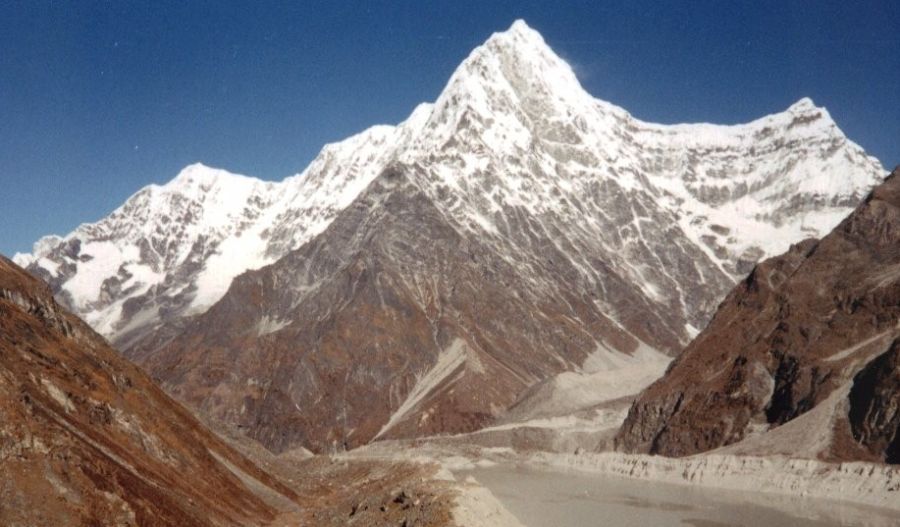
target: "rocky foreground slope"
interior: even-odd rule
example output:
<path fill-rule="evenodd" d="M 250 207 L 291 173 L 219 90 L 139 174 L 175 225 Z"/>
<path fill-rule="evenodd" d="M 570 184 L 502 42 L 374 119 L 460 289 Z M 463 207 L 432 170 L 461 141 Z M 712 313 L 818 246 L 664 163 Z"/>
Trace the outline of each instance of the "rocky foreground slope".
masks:
<path fill-rule="evenodd" d="M 145 526 L 232 525 L 261 525 L 275 518 L 276 510 L 243 483 L 238 474 L 286 503 L 297 497 L 294 493 L 215 437 L 180 406 L 149 381 L 146 375 L 123 359 L 84 323 L 62 310 L 53 299 L 47 286 L 0 256 L 0 525 L 141 525 Z"/>
<path fill-rule="evenodd" d="M 509 517 L 489 493 L 475 485 L 459 484 L 437 473 L 437 467 L 387 459 L 342 461 L 326 458 L 310 458 L 292 453 L 277 458 L 244 438 L 230 438 L 228 445 L 154 385 L 142 372 L 122 358 L 83 322 L 61 309 L 53 299 L 47 286 L 0 256 L 0 524 L 5 527 L 90 525 L 150 527 L 348 525 L 416 525 L 435 527 L 470 525 L 462 520 L 488 513 Z"/>
<path fill-rule="evenodd" d="M 825 234 L 864 196 L 881 174 L 881 166 L 843 135 L 826 111 L 805 98 L 783 112 L 742 125 L 659 125 L 640 121 L 614 105 L 592 98 L 539 34 L 520 21 L 474 50 L 459 66 L 434 104 L 420 105 L 401 126 L 375 128 L 326 148 L 304 173 L 280 183 L 267 183 L 193 165 L 166 186 L 145 188 L 105 220 L 83 226 L 63 239 L 47 238 L 18 260 L 51 283 L 59 299 L 76 310 L 183 400 L 225 424 L 238 426 L 276 452 L 302 444 L 316 450 L 338 449 L 380 438 L 471 431 L 496 418 L 526 389 L 561 372 L 596 372 L 637 357 L 674 355 L 705 325 L 722 296 L 761 256 L 777 254 L 806 236 Z"/>
<path fill-rule="evenodd" d="M 706 329 L 679 356 L 664 377 L 645 390 L 632 407 L 617 439 L 619 449 L 679 457 L 718 448 L 722 453 L 777 454 L 833 460 L 861 460 L 900 463 L 900 243 L 900 167 L 822 241 L 810 240 L 795 245 L 785 254 L 761 263 L 729 294 Z"/>

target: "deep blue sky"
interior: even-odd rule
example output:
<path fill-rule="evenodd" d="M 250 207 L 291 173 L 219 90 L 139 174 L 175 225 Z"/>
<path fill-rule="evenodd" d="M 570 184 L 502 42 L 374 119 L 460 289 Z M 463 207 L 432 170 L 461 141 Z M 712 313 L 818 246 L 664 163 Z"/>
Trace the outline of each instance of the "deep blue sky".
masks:
<path fill-rule="evenodd" d="M 572 63 L 584 86 L 595 96 L 623 106 L 639 118 L 659 122 L 742 122 L 783 109 L 804 95 L 827 107 L 846 134 L 892 168 L 900 157 L 900 2 L 775 1 L 771 2 L 464 2 L 235 2 L 0 1 L 0 185 L 3 210 L 0 218 L 0 253 L 26 250 L 43 233 L 66 234 L 80 223 L 100 219 L 145 184 L 170 180 L 183 166 L 196 161 L 267 179 L 279 179 L 302 170 L 324 143 L 338 140 L 373 124 L 401 122 L 418 102 L 434 100 L 459 62 L 494 31 L 505 30 L 515 18 L 524 18 L 558 53 Z"/>

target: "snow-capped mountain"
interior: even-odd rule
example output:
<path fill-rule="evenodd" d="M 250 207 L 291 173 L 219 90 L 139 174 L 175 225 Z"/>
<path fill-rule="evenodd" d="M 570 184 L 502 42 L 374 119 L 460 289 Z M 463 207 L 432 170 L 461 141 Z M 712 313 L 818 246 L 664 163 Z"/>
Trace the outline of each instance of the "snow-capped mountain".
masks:
<path fill-rule="evenodd" d="M 166 185 L 149 185 L 130 197 L 121 207 L 99 222 L 83 225 L 65 237 L 49 236 L 37 241 L 32 254 L 16 254 L 13 260 L 47 281 L 55 288 L 58 299 L 116 344 L 127 349 L 146 334 L 165 324 L 204 311 L 224 294 L 232 279 L 242 272 L 270 263 L 323 230 L 340 210 L 347 206 L 390 159 L 394 150 L 414 133 L 419 112 L 398 127 L 378 126 L 336 144 L 327 145 L 304 172 L 280 182 L 267 182 L 198 164 L 188 166 Z"/>
<path fill-rule="evenodd" d="M 400 126 L 378 126 L 325 148 L 304 172 L 275 184 L 193 164 L 168 184 L 143 188 L 112 214 L 96 223 L 84 225 L 63 238 L 49 236 L 37 242 L 31 255 L 16 255 L 15 261 L 54 284 L 60 299 L 113 341 L 125 346 L 163 320 L 203 311 L 222 296 L 236 274 L 270 263 L 323 230 L 391 160 L 442 165 L 432 173 L 429 191 L 474 193 L 476 199 L 449 204 L 450 212 L 463 224 L 494 233 L 503 221 L 494 215 L 512 205 L 605 235 L 606 241 L 625 250 L 624 261 L 641 261 L 652 240 L 643 240 L 639 221 L 643 211 L 609 210 L 619 199 L 596 203 L 583 199 L 607 185 L 642 199 L 648 208 L 669 215 L 695 246 L 705 252 L 730 280 L 740 277 L 761 257 L 782 253 L 795 240 L 828 232 L 883 172 L 879 164 L 843 135 L 825 110 L 804 99 L 782 112 L 744 125 L 657 125 L 636 120 L 620 107 L 595 99 L 582 89 L 571 69 L 523 21 L 517 21 L 507 32 L 496 34 L 464 61 L 434 105 L 423 104 Z M 662 292 L 673 285 L 664 268 L 627 265 L 632 279 Z M 606 221 L 616 224 L 616 233 L 598 227 Z M 705 317 L 691 316 L 697 326 Z M 710 306 L 697 306 L 706 315 Z"/>
<path fill-rule="evenodd" d="M 564 370 L 589 370 L 617 355 L 641 350 L 674 354 L 704 325 L 727 290 L 761 258 L 785 251 L 791 243 L 828 232 L 884 174 L 880 164 L 842 134 L 825 109 L 805 98 L 784 111 L 743 125 L 661 125 L 643 122 L 584 91 L 570 68 L 522 21 L 476 48 L 458 68 L 434 104 L 421 104 L 402 125 L 376 127 L 326 148 L 302 174 L 270 184 L 194 165 L 163 187 L 146 187 L 110 216 L 61 238 L 45 238 L 17 261 L 51 282 L 63 301 L 128 352 L 138 356 L 176 395 L 219 418 L 245 426 L 271 448 L 356 444 L 380 437 L 473 429 L 500 413 L 527 387 Z"/>

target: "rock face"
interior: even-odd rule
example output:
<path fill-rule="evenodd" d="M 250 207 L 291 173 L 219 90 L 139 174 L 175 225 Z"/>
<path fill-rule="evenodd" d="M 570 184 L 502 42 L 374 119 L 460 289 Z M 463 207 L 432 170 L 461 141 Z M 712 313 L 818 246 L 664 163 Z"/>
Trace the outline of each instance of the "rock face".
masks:
<path fill-rule="evenodd" d="M 788 253 L 761 263 L 727 297 L 708 326 L 675 361 L 664 377 L 645 390 L 633 405 L 616 441 L 620 449 L 676 456 L 688 455 L 730 445 L 726 450 L 744 452 L 778 449 L 780 453 L 842 460 L 857 459 L 897 462 L 900 415 L 900 391 L 898 363 L 900 304 L 900 170 L 895 170 L 860 206 L 821 241 L 808 240 L 791 248 Z"/>
<path fill-rule="evenodd" d="M 124 526 L 263 525 L 273 518 L 275 511 L 244 485 L 236 473 L 289 500 L 294 494 L 216 438 L 179 405 L 151 383 L 143 373 L 123 359 L 84 323 L 61 309 L 52 298 L 48 287 L 0 256 L 0 524 L 7 526 L 44 525 L 120 525 Z"/>
<path fill-rule="evenodd" d="M 235 423 L 274 451 L 300 444 L 316 450 L 362 444 L 374 438 L 473 430 L 511 403 L 520 391 L 552 373 L 584 364 L 593 353 L 610 354 L 606 347 L 630 353 L 647 341 L 661 347 L 677 338 L 670 329 L 681 321 L 661 319 L 646 328 L 629 320 L 631 333 L 604 314 L 590 292 L 573 293 L 569 281 L 579 279 L 550 245 L 538 265 L 558 265 L 555 273 L 544 271 L 540 283 L 531 283 L 487 244 L 462 236 L 458 229 L 414 183 L 416 167 L 394 167 L 377 179 L 365 194 L 331 224 L 324 234 L 268 267 L 239 276 L 223 299 L 188 325 L 184 332 L 142 364 L 176 396 L 215 418 Z M 652 309 L 636 287 L 621 280 L 616 285 L 621 297 L 630 300 L 636 311 Z"/>
<path fill-rule="evenodd" d="M 889 464 L 900 464 L 900 386 L 900 342 L 895 340 L 889 350 L 876 358 L 855 376 L 849 396 L 850 407 L 848 416 L 853 437 L 864 449 L 877 455 Z"/>
<path fill-rule="evenodd" d="M 825 234 L 858 203 L 882 173 L 881 165 L 842 135 L 826 111 L 805 98 L 781 113 L 743 125 L 660 125 L 638 121 L 624 110 L 586 94 L 569 67 L 521 20 L 473 51 L 458 68 L 434 104 L 421 105 L 398 127 L 377 127 L 325 149 L 304 173 L 281 183 L 265 183 L 192 166 L 166 187 L 145 189 L 112 216 L 60 239 L 47 238 L 18 260 L 53 283 L 58 297 L 73 307 L 186 402 L 246 431 L 275 451 L 300 444 L 318 450 L 357 445 L 376 438 L 472 430 L 501 413 L 526 388 L 554 374 L 616 363 L 642 349 L 674 355 L 705 325 L 722 296 L 760 257 L 779 253 L 805 236 Z"/>

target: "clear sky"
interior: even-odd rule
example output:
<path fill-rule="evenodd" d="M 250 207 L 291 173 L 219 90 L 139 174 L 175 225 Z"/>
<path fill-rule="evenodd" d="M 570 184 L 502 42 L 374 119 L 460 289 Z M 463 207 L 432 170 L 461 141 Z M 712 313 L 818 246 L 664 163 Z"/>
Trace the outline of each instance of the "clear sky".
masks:
<path fill-rule="evenodd" d="M 145 184 L 171 180 L 183 166 L 197 161 L 239 173 L 278 180 L 302 170 L 324 143 L 335 141 L 375 124 L 401 122 L 419 102 L 434 100 L 457 65 L 493 32 L 506 29 L 518 17 L 543 34 L 550 47 L 571 63 L 589 93 L 624 107 L 640 119 L 666 123 L 702 121 L 734 124 L 782 110 L 804 95 L 827 108 L 845 133 L 891 168 L 900 161 L 900 2 L 774 1 L 608 2 L 414 1 L 172 2 L 0 0 L 0 253 L 28 250 L 41 234 L 66 234 L 80 223 L 100 219 Z"/>

